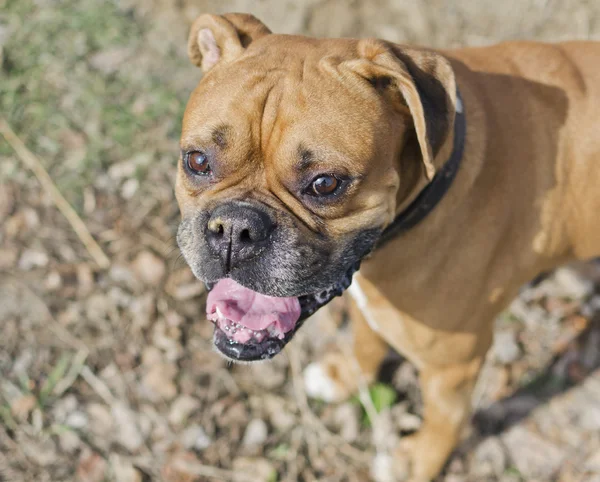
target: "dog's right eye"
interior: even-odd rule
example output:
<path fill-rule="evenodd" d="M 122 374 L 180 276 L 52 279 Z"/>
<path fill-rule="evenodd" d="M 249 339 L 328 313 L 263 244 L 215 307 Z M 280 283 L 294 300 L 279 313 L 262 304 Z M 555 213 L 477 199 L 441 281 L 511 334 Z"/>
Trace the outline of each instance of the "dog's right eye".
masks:
<path fill-rule="evenodd" d="M 185 154 L 185 162 L 187 167 L 193 174 L 206 176 L 211 173 L 211 168 L 207 156 L 204 152 L 200 151 L 192 151 Z"/>
<path fill-rule="evenodd" d="M 304 190 L 304 194 L 313 197 L 320 198 L 324 200 L 328 198 L 334 198 L 343 192 L 344 188 L 348 185 L 349 181 L 343 177 L 339 177 L 333 174 L 321 174 L 312 180 L 308 187 Z"/>
<path fill-rule="evenodd" d="M 332 175 L 323 175 L 318 177 L 312 182 L 311 187 L 312 193 L 318 196 L 325 196 L 333 194 L 338 188 L 341 183 L 339 179 Z"/>

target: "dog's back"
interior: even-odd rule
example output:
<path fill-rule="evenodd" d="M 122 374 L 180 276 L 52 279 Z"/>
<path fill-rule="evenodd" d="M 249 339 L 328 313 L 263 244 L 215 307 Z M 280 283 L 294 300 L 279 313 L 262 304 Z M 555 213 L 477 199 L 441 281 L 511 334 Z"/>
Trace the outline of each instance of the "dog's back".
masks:
<path fill-rule="evenodd" d="M 487 124 L 483 129 L 493 135 L 487 135 L 484 161 L 501 167 L 489 171 L 495 179 L 489 181 L 496 184 L 498 175 L 510 176 L 514 191 L 504 195 L 520 197 L 535 192 L 544 194 L 535 201 L 542 212 L 543 234 L 537 237 L 535 249 L 552 258 L 557 257 L 585 259 L 600 255 L 600 230 L 595 222 L 596 213 L 600 211 L 600 197 L 597 192 L 600 181 L 600 70 L 600 43 L 588 41 L 569 42 L 553 44 L 519 41 L 504 43 L 488 47 L 459 49 L 443 52 L 455 61 L 455 70 L 468 78 L 469 89 L 474 89 L 479 100 L 483 105 Z"/>

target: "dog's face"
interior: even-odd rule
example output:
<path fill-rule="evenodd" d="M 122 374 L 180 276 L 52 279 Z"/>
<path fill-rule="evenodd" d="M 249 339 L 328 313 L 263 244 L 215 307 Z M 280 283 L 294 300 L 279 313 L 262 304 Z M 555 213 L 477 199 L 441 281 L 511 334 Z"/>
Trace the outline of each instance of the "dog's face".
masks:
<path fill-rule="evenodd" d="M 373 249 L 383 228 L 393 219 L 398 206 L 420 179 L 432 175 L 435 155 L 445 142 L 453 117 L 453 79 L 444 60 L 425 55 L 426 68 L 443 72 L 445 83 L 410 61 L 410 68 L 381 41 L 325 40 L 272 35 L 264 25 L 250 15 L 231 14 L 224 16 L 203 15 L 195 22 L 190 36 L 189 55 L 206 73 L 191 97 L 184 117 L 176 192 L 182 215 L 177 241 L 194 274 L 208 286 L 207 316 L 215 322 L 215 345 L 226 357 L 247 361 L 271 358 L 288 342 L 306 317 L 347 288 L 362 259 Z M 419 87 L 411 68 L 431 85 Z M 441 103 L 437 110 L 426 103 L 433 101 Z"/>

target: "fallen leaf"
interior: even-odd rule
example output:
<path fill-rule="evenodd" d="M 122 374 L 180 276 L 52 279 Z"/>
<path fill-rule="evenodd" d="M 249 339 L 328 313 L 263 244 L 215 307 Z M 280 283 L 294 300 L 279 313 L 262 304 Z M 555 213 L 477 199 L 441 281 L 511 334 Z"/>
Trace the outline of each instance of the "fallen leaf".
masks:
<path fill-rule="evenodd" d="M 97 453 L 87 449 L 81 454 L 76 471 L 77 479 L 81 482 L 102 482 L 105 478 L 106 469 L 107 465 L 105 460 Z"/>
<path fill-rule="evenodd" d="M 18 398 L 11 403 L 11 412 L 14 417 L 20 420 L 26 420 L 30 414 L 37 405 L 37 400 L 35 396 L 30 394 Z"/>

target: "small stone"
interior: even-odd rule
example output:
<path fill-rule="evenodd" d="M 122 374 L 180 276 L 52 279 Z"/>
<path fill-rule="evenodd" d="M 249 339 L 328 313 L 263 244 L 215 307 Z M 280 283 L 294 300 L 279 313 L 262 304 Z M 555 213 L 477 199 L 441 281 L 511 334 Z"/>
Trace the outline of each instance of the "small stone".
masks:
<path fill-rule="evenodd" d="M 137 419 L 136 414 L 123 403 L 119 402 L 113 405 L 111 410 L 117 429 L 117 441 L 130 452 L 136 452 L 144 442 L 144 439 L 136 423 Z"/>
<path fill-rule="evenodd" d="M 44 286 L 47 291 L 55 291 L 62 287 L 62 278 L 60 274 L 56 271 L 51 271 L 45 279 Z"/>
<path fill-rule="evenodd" d="M 493 352 L 497 361 L 504 364 L 509 364 L 518 360 L 521 355 L 521 349 L 517 341 L 516 333 L 511 330 L 505 330 L 494 333 Z"/>
<path fill-rule="evenodd" d="M 509 453 L 511 459 L 518 470 L 529 480 L 536 478 L 540 478 L 544 480 L 550 480 L 555 472 L 558 470 L 567 454 L 565 450 L 542 438 L 524 427 L 518 425 L 513 427 L 509 430 L 501 437 Z"/>
<path fill-rule="evenodd" d="M 74 431 L 66 430 L 61 432 L 58 436 L 58 441 L 61 451 L 66 453 L 71 454 L 75 453 L 81 446 L 81 441 L 78 435 Z"/>
<path fill-rule="evenodd" d="M 22 254 L 19 260 L 18 267 L 22 270 L 31 270 L 31 269 L 44 267 L 48 264 L 49 260 L 47 253 L 41 251 L 30 249 L 26 249 Z"/>
<path fill-rule="evenodd" d="M 142 251 L 137 255 L 132 264 L 133 268 L 139 279 L 148 285 L 157 285 L 163 277 L 166 271 L 165 264 L 163 260 L 150 251 Z"/>
<path fill-rule="evenodd" d="M 176 426 L 181 425 L 187 420 L 191 413 L 198 409 L 200 405 L 199 401 L 195 398 L 188 395 L 181 395 L 175 399 L 171 406 L 168 419 L 171 424 Z"/>
<path fill-rule="evenodd" d="M 268 434 L 268 428 L 264 420 L 256 418 L 251 420 L 247 426 L 242 440 L 242 445 L 249 446 L 259 446 L 264 444 L 267 438 Z"/>
<path fill-rule="evenodd" d="M 89 430 L 100 438 L 106 438 L 112 435 L 114 424 L 114 420 L 109 409 L 104 405 L 97 403 L 91 403 L 86 408 L 89 420 Z"/>
<path fill-rule="evenodd" d="M 183 431 L 180 438 L 181 442 L 186 449 L 192 449 L 200 451 L 205 449 L 209 447 L 212 443 L 211 439 L 206 433 L 204 429 L 196 424 L 192 425 Z"/>
<path fill-rule="evenodd" d="M 65 423 L 66 425 L 75 429 L 81 429 L 87 426 L 88 422 L 88 417 L 84 412 L 80 411 L 75 411 L 68 415 Z"/>
<path fill-rule="evenodd" d="M 173 380 L 177 373 L 177 369 L 175 365 L 171 363 L 166 363 L 164 362 L 153 365 L 143 378 L 142 383 L 144 386 L 150 390 L 150 398 L 157 402 L 161 398 L 168 401 L 173 399 L 177 394 L 177 388 Z"/>
<path fill-rule="evenodd" d="M 358 437 L 360 431 L 359 418 L 359 408 L 357 404 L 349 403 L 344 403 L 335 409 L 334 416 L 334 421 L 339 430 L 340 436 L 346 441 L 350 443 L 354 442 Z"/>
<path fill-rule="evenodd" d="M 481 442 L 475 449 L 473 459 L 471 470 L 479 476 L 498 476 L 503 473 L 506 467 L 507 463 L 505 450 L 500 440 L 496 437 L 488 437 Z"/>
<path fill-rule="evenodd" d="M 237 478 L 235 476 L 233 480 L 238 480 L 241 482 L 247 482 L 248 478 L 248 474 L 252 474 L 253 479 L 257 482 L 271 482 L 272 480 L 276 480 L 276 475 L 277 473 L 273 465 L 267 460 L 263 458 L 243 457 L 238 457 L 233 462 L 233 468 L 234 472 L 244 476 Z"/>
<path fill-rule="evenodd" d="M 562 289 L 563 296 L 567 296 L 574 299 L 582 299 L 591 294 L 594 290 L 594 284 L 590 281 L 585 279 L 579 275 L 573 270 L 571 268 L 563 267 L 556 270 L 554 277 L 555 281 Z"/>
<path fill-rule="evenodd" d="M 123 457 L 113 453 L 110 457 L 109 462 L 114 474 L 114 479 L 119 482 L 142 482 L 143 478 L 141 473 L 127 460 Z"/>
<path fill-rule="evenodd" d="M 121 188 L 121 195 L 123 198 L 128 200 L 132 198 L 139 189 L 139 180 L 135 178 L 131 178 L 124 182 Z"/>

